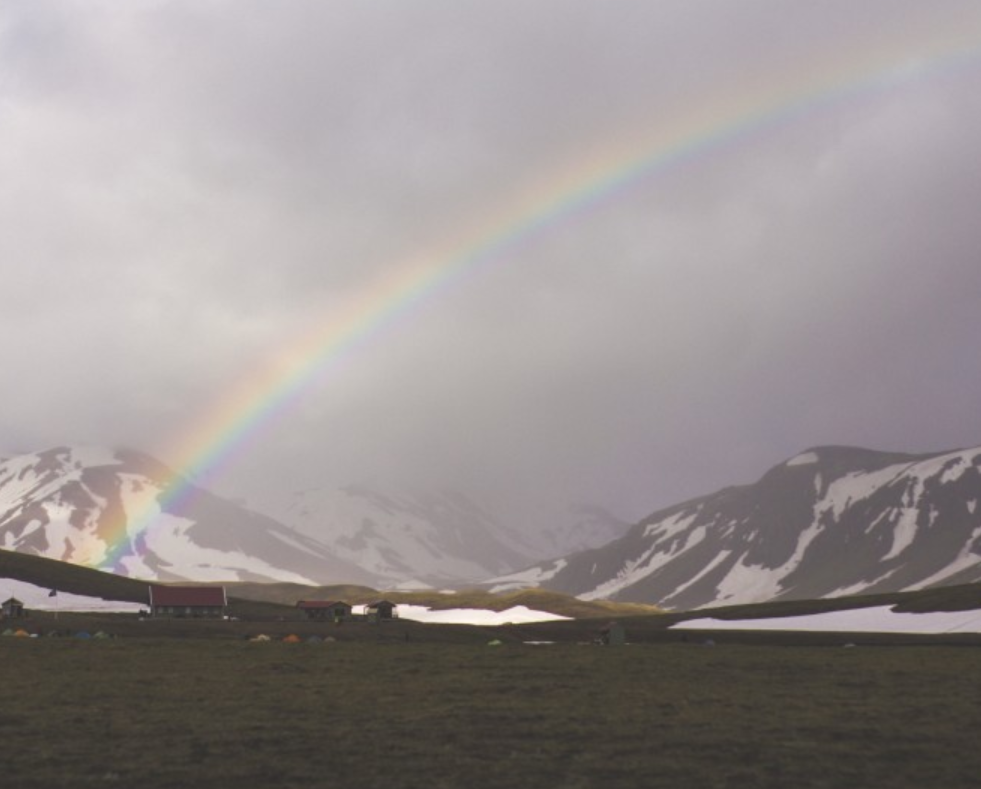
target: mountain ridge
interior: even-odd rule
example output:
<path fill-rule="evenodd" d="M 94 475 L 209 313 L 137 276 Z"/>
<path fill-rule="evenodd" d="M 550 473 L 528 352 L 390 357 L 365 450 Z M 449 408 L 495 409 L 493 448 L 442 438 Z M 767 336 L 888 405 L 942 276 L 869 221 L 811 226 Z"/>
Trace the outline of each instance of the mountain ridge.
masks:
<path fill-rule="evenodd" d="M 63 446 L 0 461 L 0 547 L 95 568 L 110 563 L 117 573 L 156 581 L 252 580 L 312 582 L 340 577 L 353 582 L 374 582 L 375 576 L 336 557 L 325 544 L 296 533 L 268 517 L 228 502 L 194 485 L 187 485 L 187 495 L 175 502 L 165 503 L 163 493 L 178 475 L 151 456 L 131 450 Z"/>
<path fill-rule="evenodd" d="M 754 484 L 732 486 L 658 510 L 632 527 L 624 536 L 598 549 L 581 552 L 493 579 L 496 590 L 527 583 L 582 597 L 653 603 L 674 609 L 796 598 L 802 599 L 922 588 L 938 583 L 972 582 L 981 579 L 981 448 L 913 454 L 833 445 L 812 447 L 767 470 Z"/>
<path fill-rule="evenodd" d="M 75 562 L 83 566 L 106 567 L 128 576 L 164 581 L 244 581 L 316 584 L 345 582 L 392 588 L 461 587 L 542 558 L 542 545 L 577 547 L 605 542 L 605 536 L 626 527 L 600 507 L 581 507 L 564 527 L 555 527 L 542 542 L 457 491 L 384 493 L 363 485 L 312 488 L 287 496 L 273 515 L 254 511 L 241 502 L 225 499 L 182 478 L 158 459 L 134 449 L 68 445 L 0 459 L 0 548 Z M 182 493 L 176 497 L 166 492 L 175 484 Z"/>

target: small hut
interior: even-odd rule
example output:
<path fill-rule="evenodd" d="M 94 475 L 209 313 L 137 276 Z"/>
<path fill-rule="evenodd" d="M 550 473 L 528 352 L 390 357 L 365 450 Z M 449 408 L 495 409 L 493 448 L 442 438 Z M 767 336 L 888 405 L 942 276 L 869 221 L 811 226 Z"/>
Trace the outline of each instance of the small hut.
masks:
<path fill-rule="evenodd" d="M 304 612 L 308 618 L 315 620 L 341 622 L 351 618 L 352 606 L 344 601 L 317 601 L 301 600 L 296 603 L 296 607 Z"/>
<path fill-rule="evenodd" d="M 626 636 L 624 627 L 616 621 L 612 621 L 600 630 L 600 643 L 607 646 L 623 646 L 626 642 Z"/>
<path fill-rule="evenodd" d="M 366 618 L 371 621 L 377 621 L 390 620 L 397 617 L 397 607 L 395 603 L 387 600 L 378 600 L 365 605 L 364 613 Z"/>
<path fill-rule="evenodd" d="M 21 618 L 25 616 L 24 603 L 12 597 L 0 604 L 0 618 L 6 619 L 9 618 Z"/>

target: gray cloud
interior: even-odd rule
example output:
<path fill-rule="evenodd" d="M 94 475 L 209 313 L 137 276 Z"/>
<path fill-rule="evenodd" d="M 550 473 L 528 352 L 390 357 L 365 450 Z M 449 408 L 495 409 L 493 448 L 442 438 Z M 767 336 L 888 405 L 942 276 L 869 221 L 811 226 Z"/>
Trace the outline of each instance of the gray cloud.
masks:
<path fill-rule="evenodd" d="M 131 444 L 164 454 L 190 425 L 311 328 L 327 321 L 380 276 L 488 230 L 530 193 L 587 171 L 590 162 L 622 163 L 701 125 L 752 117 L 757 103 L 855 83 L 873 64 L 894 69 L 892 78 L 842 90 L 707 145 L 506 247 L 328 368 L 286 415 L 263 429 L 216 483 L 224 491 L 261 500 L 292 487 L 376 479 L 381 484 L 460 485 L 506 504 L 554 512 L 571 502 L 594 500 L 630 517 L 725 484 L 747 481 L 806 445 L 837 442 L 914 451 L 973 444 L 981 440 L 975 338 L 981 335 L 981 227 L 974 216 L 981 201 L 981 100 L 977 92 L 981 13 L 974 2 L 741 2 L 332 3 L 150 2 L 77 4 L 34 0 L 6 3 L 0 13 L 0 375 L 4 387 L 0 448 L 16 452 L 69 441 Z M 937 59 L 958 45 L 970 52 L 960 60 Z"/>

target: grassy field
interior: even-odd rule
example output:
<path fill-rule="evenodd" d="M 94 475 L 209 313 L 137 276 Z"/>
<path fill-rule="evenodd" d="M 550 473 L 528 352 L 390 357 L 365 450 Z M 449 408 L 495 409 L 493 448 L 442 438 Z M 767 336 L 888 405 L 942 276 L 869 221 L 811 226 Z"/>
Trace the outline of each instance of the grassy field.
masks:
<path fill-rule="evenodd" d="M 251 643 L 235 639 L 133 638 L 99 641 L 1 638 L 0 780 L 7 789 L 97 786 L 154 787 L 461 787 L 741 787 L 975 787 L 981 775 L 981 751 L 976 744 L 981 725 L 981 648 L 928 646 L 851 648 L 669 643 L 607 648 L 569 644 L 538 646 L 515 644 L 338 641 L 327 644 Z"/>

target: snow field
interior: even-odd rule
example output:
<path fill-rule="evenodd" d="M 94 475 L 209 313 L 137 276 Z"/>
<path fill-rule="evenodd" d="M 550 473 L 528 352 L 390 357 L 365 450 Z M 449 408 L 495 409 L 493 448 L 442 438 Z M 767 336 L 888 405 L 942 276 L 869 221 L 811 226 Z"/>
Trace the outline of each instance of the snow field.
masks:
<path fill-rule="evenodd" d="M 736 620 L 724 620 L 709 618 L 688 620 L 675 625 L 670 629 L 683 630 L 753 630 L 888 633 L 933 634 L 958 633 L 981 633 L 981 610 L 948 612 L 910 613 L 895 612 L 888 605 L 799 616 L 762 619 Z"/>

